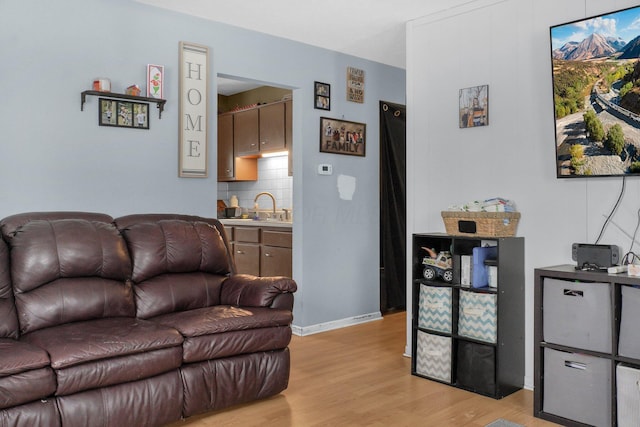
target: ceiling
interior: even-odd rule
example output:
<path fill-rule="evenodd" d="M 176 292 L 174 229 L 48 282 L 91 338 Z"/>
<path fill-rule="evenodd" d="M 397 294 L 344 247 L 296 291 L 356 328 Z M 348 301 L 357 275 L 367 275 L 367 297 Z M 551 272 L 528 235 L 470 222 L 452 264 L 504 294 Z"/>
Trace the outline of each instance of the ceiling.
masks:
<path fill-rule="evenodd" d="M 240 1 L 226 0 L 135 0 L 141 3 L 155 6 L 190 15 L 284 38 L 405 69 L 405 22 L 465 4 L 473 3 L 479 0 L 244 0 Z"/>

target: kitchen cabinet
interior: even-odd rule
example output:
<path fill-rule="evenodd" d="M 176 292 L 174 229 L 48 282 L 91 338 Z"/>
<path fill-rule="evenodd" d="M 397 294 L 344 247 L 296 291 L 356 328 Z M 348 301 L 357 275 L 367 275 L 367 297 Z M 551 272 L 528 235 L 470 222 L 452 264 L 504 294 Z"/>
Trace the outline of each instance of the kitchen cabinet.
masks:
<path fill-rule="evenodd" d="M 262 232 L 262 242 L 260 260 L 260 275 L 265 276 L 279 276 L 292 277 L 292 233 L 289 231 L 283 231 L 264 229 Z"/>
<path fill-rule="evenodd" d="M 218 181 L 253 181 L 257 180 L 257 158 L 248 158 L 236 157 L 234 145 L 234 114 L 230 113 L 226 113 L 218 116 Z"/>
<path fill-rule="evenodd" d="M 289 227 L 248 226 L 232 226 L 233 231 L 227 231 L 227 236 L 232 239 L 231 243 L 236 265 L 237 273 L 249 274 L 266 277 L 279 276 L 292 277 L 292 233 Z"/>
<path fill-rule="evenodd" d="M 259 141 L 259 110 L 255 108 L 233 113 L 234 121 L 233 127 L 234 135 L 234 144 L 235 156 L 254 156 L 258 155 L 260 150 Z"/>
<path fill-rule="evenodd" d="M 218 116 L 218 181 L 254 181 L 258 179 L 257 169 L 257 159 L 260 154 L 287 150 L 289 154 L 289 176 L 292 176 L 292 101 L 278 102 L 236 112 L 224 113 Z"/>
<path fill-rule="evenodd" d="M 260 142 L 259 151 L 264 152 L 282 151 L 286 149 L 285 136 L 285 103 L 280 102 L 276 103 L 270 104 L 258 108 L 259 114 L 259 138 Z"/>
<path fill-rule="evenodd" d="M 234 239 L 233 248 L 236 267 L 238 273 L 248 274 L 260 276 L 260 228 L 256 227 L 234 227 Z"/>
<path fill-rule="evenodd" d="M 435 234 L 414 234 L 412 244 L 412 284 L 412 374 L 494 398 L 500 399 L 522 388 L 524 381 L 524 239 L 517 237 L 461 237 Z M 480 273 L 489 271 L 493 277 L 489 278 Z"/>

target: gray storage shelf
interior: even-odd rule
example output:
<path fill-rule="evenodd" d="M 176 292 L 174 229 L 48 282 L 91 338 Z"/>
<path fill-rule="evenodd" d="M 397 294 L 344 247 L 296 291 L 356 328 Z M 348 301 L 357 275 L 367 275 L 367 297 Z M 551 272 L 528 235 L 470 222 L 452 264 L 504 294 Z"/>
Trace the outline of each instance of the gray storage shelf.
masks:
<path fill-rule="evenodd" d="M 593 425 L 616 426 L 621 425 L 617 411 L 618 398 L 616 368 L 619 362 L 640 370 L 640 358 L 619 355 L 619 343 L 621 351 L 627 348 L 634 354 L 640 335 L 637 331 L 640 309 L 636 295 L 631 295 L 631 290 L 640 292 L 640 278 L 621 274 L 610 274 L 603 272 L 576 270 L 574 265 L 560 265 L 535 269 L 534 314 L 534 416 L 570 427 L 583 427 Z M 558 367 L 545 367 L 545 358 L 553 356 L 561 351 L 567 360 L 586 358 L 593 364 L 576 362 L 586 377 L 579 379 L 576 388 L 580 388 L 580 380 L 586 386 L 574 393 L 566 393 L 561 404 L 551 403 L 545 408 L 545 386 L 551 399 L 556 399 L 558 388 L 575 379 L 567 373 L 567 382 L 549 381 L 545 384 L 545 376 L 556 379 L 564 374 L 558 371 Z M 559 312 L 557 299 L 575 297 L 576 293 L 579 301 L 557 319 L 547 312 Z M 624 312 L 630 318 L 620 324 L 623 311 L 623 287 L 629 304 Z M 594 392 L 599 396 L 587 402 L 584 396 L 579 395 L 585 391 Z M 605 373 L 599 368 L 592 373 L 588 373 L 590 366 L 605 365 Z M 545 286 L 554 298 L 545 297 Z M 570 362 L 564 361 L 564 367 L 573 368 Z M 561 333 L 553 330 L 559 322 Z M 596 292 L 588 296 L 590 286 Z M 546 325 L 547 337 L 545 337 L 545 318 L 550 324 Z M 574 330 L 563 330 L 570 324 Z M 600 419 L 602 412 L 606 412 L 605 419 Z M 585 320 L 584 311 L 588 311 L 587 316 L 589 320 Z M 562 339 L 566 335 L 571 333 L 571 338 Z M 633 403 L 640 408 L 640 402 Z M 563 288 L 559 293 L 557 287 Z"/>
<path fill-rule="evenodd" d="M 412 374 L 497 399 L 502 398 L 522 388 L 524 380 L 524 237 L 480 237 L 454 236 L 441 233 L 413 234 L 412 247 L 412 314 Z M 497 267 L 498 288 L 476 288 L 460 285 L 460 255 L 471 255 L 474 248 L 482 246 L 487 240 L 497 247 L 497 260 L 485 264 Z M 495 315 L 495 331 L 490 326 L 490 340 L 481 334 L 475 338 L 460 332 L 460 328 L 463 299 L 487 303 Z M 431 248 L 436 252 L 449 251 L 453 258 L 453 282 L 446 282 L 441 275 L 432 279 L 424 279 L 422 260 L 425 254 L 423 247 Z M 425 372 L 424 366 L 442 367 L 447 361 L 438 359 L 439 352 L 417 348 L 433 341 L 433 337 L 450 340 L 450 350 L 448 363 L 450 382 L 439 375 Z M 423 312 L 427 318 L 434 317 L 441 319 L 449 314 L 450 330 L 432 325 L 423 319 L 419 321 L 421 288 L 426 301 L 433 294 L 443 295 L 436 290 L 447 289 L 450 294 L 450 306 L 440 302 L 435 305 L 432 301 Z"/>

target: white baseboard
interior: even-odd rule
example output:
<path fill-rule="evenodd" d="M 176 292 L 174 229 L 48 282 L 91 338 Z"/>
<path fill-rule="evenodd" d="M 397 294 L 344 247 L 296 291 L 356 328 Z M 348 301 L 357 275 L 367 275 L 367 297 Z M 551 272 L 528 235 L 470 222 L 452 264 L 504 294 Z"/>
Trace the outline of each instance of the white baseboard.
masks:
<path fill-rule="evenodd" d="M 292 331 L 294 335 L 301 336 L 305 336 L 323 332 L 373 321 L 382 319 L 382 316 L 380 312 L 371 313 L 353 317 L 307 326 L 300 326 L 292 325 Z"/>

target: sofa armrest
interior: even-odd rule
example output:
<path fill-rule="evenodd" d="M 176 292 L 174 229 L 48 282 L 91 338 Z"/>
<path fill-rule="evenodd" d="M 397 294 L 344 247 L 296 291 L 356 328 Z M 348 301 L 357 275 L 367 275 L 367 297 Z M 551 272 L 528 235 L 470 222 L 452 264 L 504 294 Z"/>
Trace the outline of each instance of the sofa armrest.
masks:
<path fill-rule="evenodd" d="M 221 293 L 221 304 L 250 307 L 270 307 L 275 303 L 277 308 L 283 308 L 287 305 L 288 297 L 282 300 L 280 296 L 284 294 L 293 294 L 297 289 L 296 283 L 293 279 L 286 277 L 260 277 L 244 274 L 236 274 L 231 276 L 223 282 Z"/>

